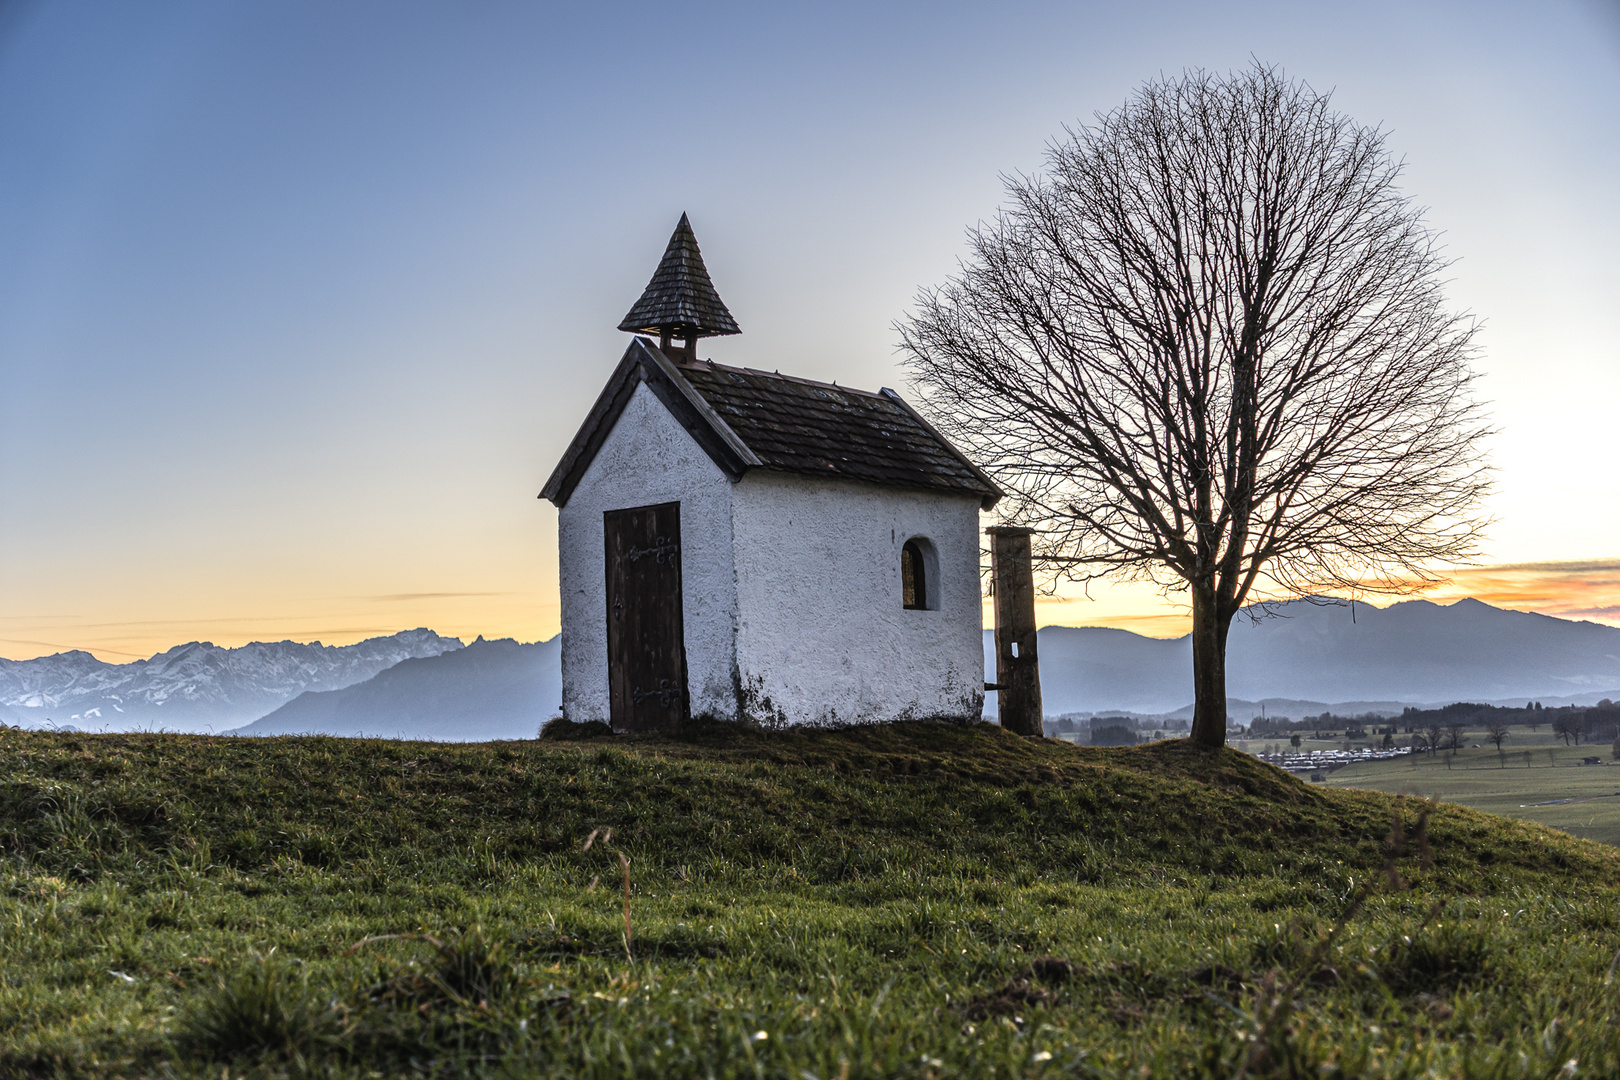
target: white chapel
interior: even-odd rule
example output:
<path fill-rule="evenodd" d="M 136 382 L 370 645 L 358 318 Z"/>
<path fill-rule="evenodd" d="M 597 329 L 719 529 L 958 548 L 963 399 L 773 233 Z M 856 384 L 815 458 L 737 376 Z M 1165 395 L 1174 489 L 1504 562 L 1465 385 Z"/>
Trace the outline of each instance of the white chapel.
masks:
<path fill-rule="evenodd" d="M 871 392 L 698 359 L 698 340 L 740 331 L 712 284 L 684 214 L 648 287 L 619 327 L 635 335 L 541 494 L 559 507 L 563 712 L 570 721 L 606 720 L 617 733 L 669 729 L 694 716 L 769 726 L 840 725 L 910 719 L 977 720 L 984 700 L 979 515 L 1001 497 L 997 486 L 889 389 Z"/>

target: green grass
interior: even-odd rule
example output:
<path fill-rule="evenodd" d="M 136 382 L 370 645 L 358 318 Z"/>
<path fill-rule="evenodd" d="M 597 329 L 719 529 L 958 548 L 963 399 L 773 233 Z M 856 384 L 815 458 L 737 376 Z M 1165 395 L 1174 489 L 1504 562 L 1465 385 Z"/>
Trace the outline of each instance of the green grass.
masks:
<path fill-rule="evenodd" d="M 1620 987 L 1605 980 L 1620 942 L 1620 851 L 1451 805 L 1428 811 L 1429 869 L 1414 838 L 1389 882 L 1384 869 L 1394 817 L 1412 837 L 1424 807 L 1381 794 L 1304 784 L 1235 751 L 1206 755 L 1178 741 L 1115 751 L 1017 739 L 991 727 L 898 726 L 833 733 L 700 732 L 682 739 L 446 745 L 297 738 L 254 740 L 0 732 L 0 1076 L 436 1075 L 810 1077 L 918 1076 L 1233 1076 L 1247 1055 L 1252 1076 L 1535 1076 L 1620 1074 L 1620 1042 L 1612 1038 Z M 621 854 L 629 859 L 631 935 L 626 942 Z M 1337 921 L 1361 894 L 1366 905 L 1342 928 Z M 1278 1009 L 1279 990 L 1298 986 L 1297 1001 Z"/>
<path fill-rule="evenodd" d="M 1329 785 L 1424 796 L 1545 825 L 1587 839 L 1620 846 L 1620 766 L 1613 763 L 1608 745 L 1566 746 L 1546 732 L 1534 733 L 1515 728 L 1500 752 L 1488 744 L 1475 749 L 1471 743 L 1483 743 L 1483 733 L 1471 732 L 1464 738 L 1464 748 L 1451 754 L 1419 755 L 1405 759 L 1359 763 L 1331 773 Z M 1581 765 L 1582 758 L 1600 756 L 1600 766 Z"/>

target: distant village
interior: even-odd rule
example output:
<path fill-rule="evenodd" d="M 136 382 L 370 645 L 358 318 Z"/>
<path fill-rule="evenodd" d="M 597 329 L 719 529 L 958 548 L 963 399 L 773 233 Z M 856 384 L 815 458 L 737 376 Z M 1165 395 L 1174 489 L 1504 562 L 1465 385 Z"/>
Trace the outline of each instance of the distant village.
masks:
<path fill-rule="evenodd" d="M 1376 712 L 1340 716 L 1329 711 L 1296 719 L 1278 715 L 1256 716 L 1247 725 L 1233 724 L 1227 734 L 1232 745 L 1291 772 L 1322 780 L 1329 771 L 1351 764 L 1419 754 L 1433 755 L 1492 746 L 1502 754 L 1516 727 L 1538 733 L 1544 728 L 1566 746 L 1607 746 L 1609 755 L 1593 754 L 1582 761 L 1594 765 L 1609 757 L 1620 761 L 1620 705 L 1606 698 L 1591 706 L 1566 705 L 1547 709 L 1534 700 L 1519 708 L 1462 702 L 1436 708 L 1406 707 L 1399 716 Z M 1045 719 L 1046 736 L 1093 747 L 1121 747 L 1186 736 L 1189 722 L 1177 718 L 1071 713 Z"/>

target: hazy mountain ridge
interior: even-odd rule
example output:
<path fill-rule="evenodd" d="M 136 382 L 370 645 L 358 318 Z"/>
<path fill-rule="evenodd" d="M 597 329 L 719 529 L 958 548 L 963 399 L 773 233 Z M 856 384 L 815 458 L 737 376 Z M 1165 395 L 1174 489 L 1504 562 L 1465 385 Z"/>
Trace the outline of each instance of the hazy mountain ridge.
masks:
<path fill-rule="evenodd" d="M 76 650 L 28 661 L 0 661 L 0 721 L 32 727 L 51 721 L 88 730 L 160 729 L 255 734 L 314 732 L 460 740 L 531 737 L 560 702 L 560 638 L 529 644 L 479 639 L 472 647 L 421 628 L 340 648 L 283 641 L 226 649 L 195 641 L 133 664 L 113 665 Z M 1229 710 L 1242 723 L 1261 710 L 1297 718 L 1330 710 L 1341 715 L 1456 702 L 1589 704 L 1601 697 L 1620 697 L 1620 628 L 1499 609 L 1472 599 L 1444 606 L 1425 601 L 1349 609 L 1298 602 L 1277 606 L 1278 617 L 1233 623 L 1228 661 Z M 1046 627 L 1039 634 L 1045 713 L 1127 713 L 1143 716 L 1190 716 L 1191 660 L 1189 639 L 1153 639 L 1115 628 Z M 993 640 L 985 632 L 986 679 L 993 679 Z M 986 713 L 995 715 L 995 695 L 990 693 Z"/>
<path fill-rule="evenodd" d="M 242 735 L 321 734 L 463 741 L 534 738 L 543 722 L 558 712 L 561 694 L 560 635 L 546 641 L 523 645 L 511 639 L 487 641 L 480 638 L 463 649 L 433 657 L 405 660 L 362 683 L 329 692 L 307 692 L 260 719 L 235 731 Z"/>
<path fill-rule="evenodd" d="M 1447 606 L 1416 600 L 1383 608 L 1325 606 L 1302 601 L 1278 606 L 1276 617 L 1234 623 L 1229 660 L 1229 706 L 1233 720 L 1245 723 L 1264 706 L 1271 715 L 1398 713 L 1403 706 L 1537 698 L 1549 704 L 1578 696 L 1620 696 L 1620 629 L 1506 610 L 1469 599 Z M 369 681 L 335 693 L 305 695 L 243 730 L 243 734 L 314 732 L 448 739 L 529 738 L 560 700 L 560 638 L 532 645 L 481 641 L 452 656 L 402 663 Z M 1046 713 L 1128 711 L 1143 715 L 1191 715 L 1191 659 L 1189 639 L 1153 639 L 1116 629 L 1048 627 L 1038 633 Z M 987 633 L 987 673 L 994 670 Z"/>
<path fill-rule="evenodd" d="M 0 719 L 25 726 L 38 726 L 47 722 L 90 730 L 163 729 L 177 731 L 222 730 L 254 720 L 307 690 L 334 690 L 361 682 L 407 659 L 434 656 L 463 648 L 461 641 L 421 628 L 344 646 L 291 642 L 256 642 L 230 650 L 205 642 L 191 642 L 129 664 L 109 664 L 79 650 L 25 661 L 0 660 Z"/>
<path fill-rule="evenodd" d="M 1363 711 L 1459 701 L 1570 700 L 1611 696 L 1620 684 L 1620 628 L 1498 608 L 1467 598 L 1446 606 L 1418 599 L 1380 609 L 1359 603 L 1352 608 L 1297 601 L 1275 606 L 1276 616 L 1255 621 L 1240 615 L 1230 631 L 1227 691 L 1233 708 L 1297 709 Z M 1190 639 L 1149 639 L 1124 630 L 1049 627 L 1038 632 L 1045 713 L 1127 711 L 1144 715 L 1185 714 L 1192 699 Z M 987 679 L 993 679 L 993 647 L 986 632 Z M 1233 717 L 1246 722 L 1249 714 L 1238 710 Z"/>

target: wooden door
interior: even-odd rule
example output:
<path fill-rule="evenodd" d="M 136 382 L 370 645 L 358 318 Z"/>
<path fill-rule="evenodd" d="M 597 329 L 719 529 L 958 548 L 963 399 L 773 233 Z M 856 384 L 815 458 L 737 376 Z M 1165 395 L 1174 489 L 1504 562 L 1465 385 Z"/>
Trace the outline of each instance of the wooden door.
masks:
<path fill-rule="evenodd" d="M 684 650 L 680 547 L 679 502 L 673 502 L 604 513 L 611 726 L 618 732 L 669 730 L 688 718 L 688 699 Z"/>

